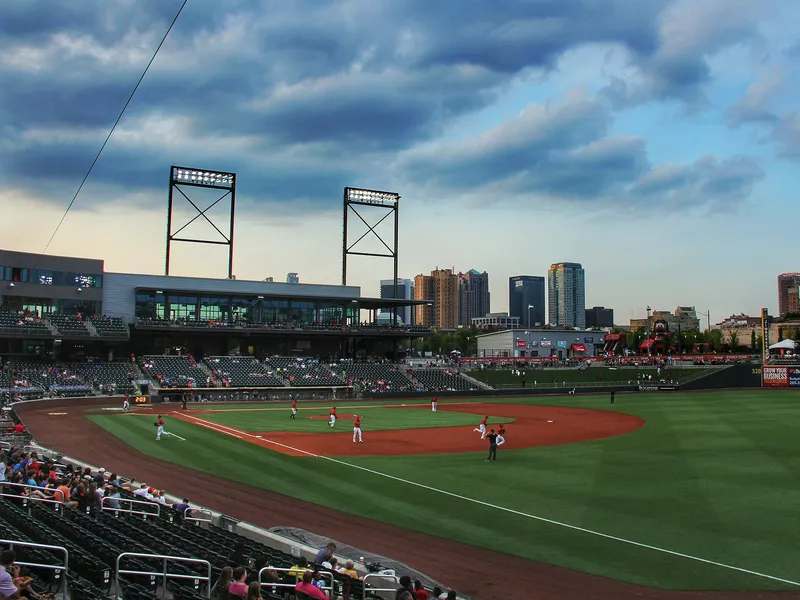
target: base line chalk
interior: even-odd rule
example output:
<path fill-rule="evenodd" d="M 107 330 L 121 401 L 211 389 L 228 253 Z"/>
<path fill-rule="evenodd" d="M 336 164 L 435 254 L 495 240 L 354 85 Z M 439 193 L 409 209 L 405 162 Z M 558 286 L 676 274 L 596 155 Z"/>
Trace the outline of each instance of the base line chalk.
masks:
<path fill-rule="evenodd" d="M 362 466 L 350 463 L 331 457 L 320 455 L 264 438 L 260 438 L 247 432 L 174 411 L 184 417 L 193 419 L 197 424 L 230 436 L 238 438 L 248 437 L 272 444 L 310 457 L 324 460 L 416 487 L 457 499 L 523 517 L 595 536 L 665 554 L 746 574 L 782 583 L 800 587 L 800 582 L 779 577 L 667 549 L 601 532 L 494 504 L 405 479 Z"/>

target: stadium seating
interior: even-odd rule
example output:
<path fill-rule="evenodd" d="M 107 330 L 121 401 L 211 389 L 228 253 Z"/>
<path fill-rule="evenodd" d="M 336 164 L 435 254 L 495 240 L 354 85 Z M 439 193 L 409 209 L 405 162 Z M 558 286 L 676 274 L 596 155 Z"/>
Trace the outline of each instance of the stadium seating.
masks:
<path fill-rule="evenodd" d="M 52 395 L 59 396 L 85 396 L 91 394 L 92 389 L 74 370 L 62 365 L 51 365 L 35 361 L 10 361 L 6 366 L 6 375 L 12 380 L 18 382 L 21 387 L 38 387 Z"/>
<path fill-rule="evenodd" d="M 275 373 L 273 368 L 272 372 L 266 368 L 254 357 L 217 356 L 204 358 L 204 362 L 211 372 L 218 383 L 222 383 L 223 387 L 272 387 L 285 386 L 286 382 Z"/>
<path fill-rule="evenodd" d="M 376 364 L 354 363 L 340 366 L 346 377 L 347 383 L 353 385 L 363 391 L 374 393 L 381 393 L 415 391 L 416 387 L 410 378 L 406 376 L 404 371 L 394 365 L 386 364 Z"/>
<path fill-rule="evenodd" d="M 293 387 L 332 386 L 344 386 L 345 382 L 340 376 L 334 375 L 328 367 L 316 360 L 305 358 L 271 358 L 264 362 L 268 369 L 273 369 Z"/>
<path fill-rule="evenodd" d="M 0 311 L 0 329 L 12 333 L 39 335 L 53 335 L 52 332 L 42 320 L 35 316 L 12 312 L 4 311 Z"/>
<path fill-rule="evenodd" d="M 124 501 L 119 511 L 107 503 L 101 505 L 93 484 L 83 480 L 86 492 L 83 496 L 77 490 L 81 468 L 66 464 L 57 467 L 59 477 L 71 478 L 72 498 L 79 498 L 78 508 L 74 509 L 47 502 L 6 496 L 0 499 L 0 536 L 7 540 L 69 548 L 69 572 L 67 580 L 71 597 L 86 600 L 106 599 L 113 590 L 116 579 L 125 600 L 152 600 L 162 597 L 162 576 L 115 574 L 117 559 L 124 551 L 150 555 L 157 554 L 203 560 L 211 563 L 211 586 L 218 578 L 224 566 L 248 568 L 249 580 L 256 579 L 260 568 L 289 569 L 298 562 L 296 556 L 208 523 L 191 522 L 168 505 L 161 505 L 159 514 L 144 507 L 135 507 L 153 515 L 127 514 Z M 18 562 L 36 563 L 33 567 L 24 566 L 21 575 L 31 577 L 33 588 L 39 592 L 58 592 L 62 574 L 39 566 L 60 564 L 64 555 L 58 551 L 16 545 L 15 551 Z M 168 571 L 186 578 L 168 580 L 166 588 L 174 600 L 197 600 L 207 597 L 208 589 L 206 582 L 195 577 L 207 577 L 207 567 L 198 563 L 170 562 Z M 285 574 L 273 583 L 265 576 L 261 591 L 264 600 L 284 600 L 293 592 L 295 577 Z M 338 573 L 333 573 L 335 597 L 363 598 L 364 582 Z M 120 563 L 121 570 L 163 573 L 163 562 L 159 559 L 135 556 Z M 138 499 L 129 490 L 116 487 L 121 499 Z M 21 494 L 23 489 L 7 486 L 5 494 Z M 324 567 L 311 564 L 323 571 Z"/>
<path fill-rule="evenodd" d="M 84 337 L 90 337 L 90 332 L 83 321 L 77 317 L 73 315 L 58 313 L 52 313 L 47 315 L 47 319 L 63 336 Z"/>
<path fill-rule="evenodd" d="M 446 369 L 422 369 L 413 371 L 413 378 L 426 389 L 430 391 L 468 391 L 480 389 L 468 380 L 462 377 L 458 372 Z"/>
<path fill-rule="evenodd" d="M 104 316 L 90 317 L 90 323 L 100 337 L 113 337 L 117 338 L 124 337 L 128 337 L 128 331 L 125 325 L 121 319 L 117 317 L 112 318 Z"/>
<path fill-rule="evenodd" d="M 152 378 L 162 387 L 180 388 L 199 387 L 207 387 L 210 377 L 191 357 L 168 356 L 145 356 L 141 365 L 142 371 Z"/>
<path fill-rule="evenodd" d="M 115 362 L 111 363 L 71 363 L 70 368 L 95 389 L 102 393 L 115 394 L 135 394 L 135 387 L 133 380 L 136 376 L 135 368 L 132 363 L 124 362 Z"/>

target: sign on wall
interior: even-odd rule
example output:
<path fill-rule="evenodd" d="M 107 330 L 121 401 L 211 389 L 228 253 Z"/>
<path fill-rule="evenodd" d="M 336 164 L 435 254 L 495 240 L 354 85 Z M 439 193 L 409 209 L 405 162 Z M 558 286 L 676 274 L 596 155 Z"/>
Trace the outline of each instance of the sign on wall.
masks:
<path fill-rule="evenodd" d="M 528 343 L 524 340 L 518 339 L 516 342 L 516 347 L 519 348 L 526 348 L 527 344 Z"/>
<path fill-rule="evenodd" d="M 145 396 L 136 396 L 134 400 L 134 404 L 148 404 L 149 402 L 149 397 Z"/>
<path fill-rule="evenodd" d="M 789 387 L 789 368 L 781 366 L 764 366 L 762 369 L 762 387 Z"/>

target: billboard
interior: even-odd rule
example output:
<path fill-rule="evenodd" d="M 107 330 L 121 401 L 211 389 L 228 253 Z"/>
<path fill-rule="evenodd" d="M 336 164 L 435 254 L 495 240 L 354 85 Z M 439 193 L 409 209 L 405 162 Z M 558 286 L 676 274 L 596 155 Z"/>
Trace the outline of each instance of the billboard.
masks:
<path fill-rule="evenodd" d="M 762 358 L 765 365 L 769 362 L 769 350 L 770 342 L 769 337 L 768 310 L 767 308 L 762 308 L 761 315 L 762 344 Z"/>
<path fill-rule="evenodd" d="M 792 366 L 793 367 L 781 366 L 764 366 L 762 369 L 762 386 L 773 388 L 800 388 L 800 367 Z"/>

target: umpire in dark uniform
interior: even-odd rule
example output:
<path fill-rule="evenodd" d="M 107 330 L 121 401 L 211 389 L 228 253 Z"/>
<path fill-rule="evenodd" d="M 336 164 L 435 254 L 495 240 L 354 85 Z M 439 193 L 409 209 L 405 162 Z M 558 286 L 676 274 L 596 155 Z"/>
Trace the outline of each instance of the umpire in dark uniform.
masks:
<path fill-rule="evenodd" d="M 612 389 L 610 393 L 610 404 L 615 404 L 615 390 Z"/>
<path fill-rule="evenodd" d="M 496 460 L 497 442 L 497 435 L 494 429 L 491 429 L 489 434 L 485 437 L 489 442 L 489 454 L 486 461 Z"/>

